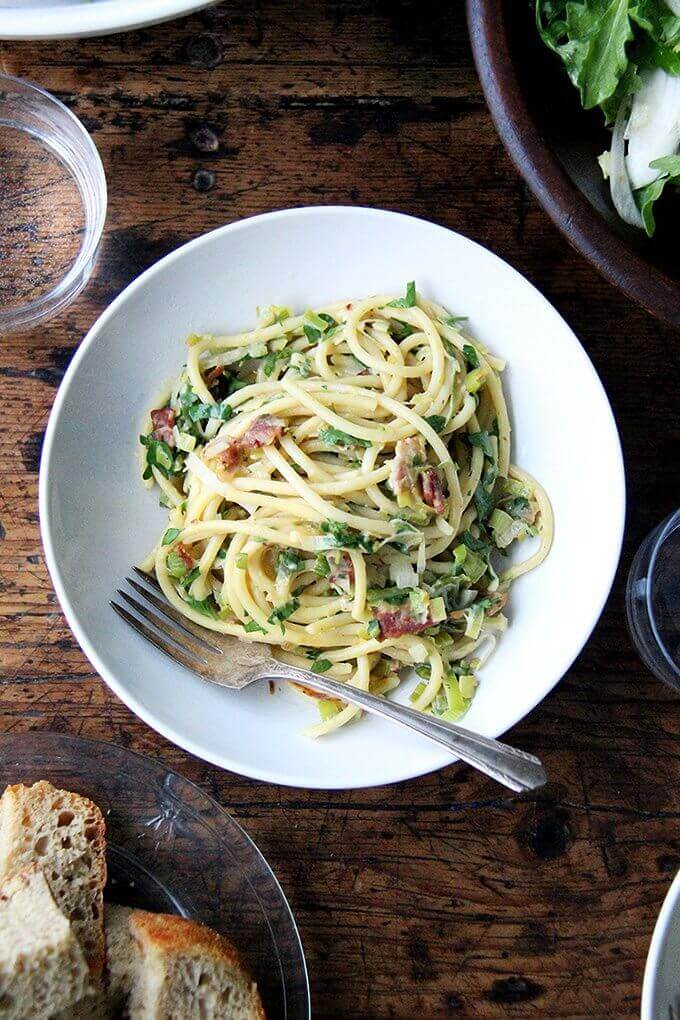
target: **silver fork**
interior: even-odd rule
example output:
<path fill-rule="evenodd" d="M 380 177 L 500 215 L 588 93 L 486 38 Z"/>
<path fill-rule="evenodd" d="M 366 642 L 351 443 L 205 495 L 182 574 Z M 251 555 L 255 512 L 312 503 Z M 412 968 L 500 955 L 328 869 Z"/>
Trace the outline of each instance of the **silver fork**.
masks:
<path fill-rule="evenodd" d="M 540 760 L 532 755 L 385 698 L 376 696 L 323 675 L 281 663 L 272 656 L 270 646 L 260 642 L 247 643 L 196 625 L 168 603 L 156 579 L 135 567 L 134 571 L 139 580 L 129 577 L 125 579 L 140 599 L 119 588 L 118 596 L 134 610 L 135 616 L 116 601 L 109 602 L 115 612 L 139 634 L 173 660 L 204 679 L 230 689 L 239 690 L 259 680 L 294 682 L 405 726 L 444 746 L 459 758 L 516 792 L 533 790 L 546 784 L 546 773 Z"/>

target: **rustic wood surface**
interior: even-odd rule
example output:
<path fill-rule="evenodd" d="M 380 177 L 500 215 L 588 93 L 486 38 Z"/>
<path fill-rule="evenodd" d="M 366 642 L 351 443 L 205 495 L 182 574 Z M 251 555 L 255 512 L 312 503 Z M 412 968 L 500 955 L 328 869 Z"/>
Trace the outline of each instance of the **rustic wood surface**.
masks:
<path fill-rule="evenodd" d="M 57 321 L 0 341 L 0 587 L 1 635 L 0 729 L 51 729 L 112 740 L 160 759 L 202 785 L 241 820 L 271 862 L 295 911 L 308 957 L 315 1017 L 633 1017 L 638 1012 L 643 966 L 656 913 L 680 861 L 678 700 L 643 669 L 626 634 L 623 607 L 624 575 L 640 539 L 672 509 L 676 497 L 678 337 L 625 300 L 572 251 L 526 191 L 496 136 L 473 69 L 461 4 L 423 0 L 231 0 L 185 20 L 107 39 L 0 45 L 2 69 L 37 81 L 59 96 L 88 125 L 106 166 L 110 202 L 102 254 L 93 280 L 83 295 Z M 261 211 L 317 203 L 365 204 L 404 211 L 447 225 L 487 245 L 529 277 L 554 303 L 581 337 L 608 391 L 620 427 L 627 468 L 629 510 L 624 552 L 615 587 L 594 635 L 564 681 L 508 738 L 543 757 L 552 781 L 537 797 L 513 798 L 468 768 L 455 767 L 392 788 L 331 794 L 277 788 L 218 771 L 170 745 L 137 720 L 96 677 L 60 613 L 44 562 L 37 516 L 38 468 L 42 437 L 57 385 L 83 334 L 115 295 L 159 256 L 212 227 Z M 607 529 L 607 519 L 593 506 L 593 527 Z"/>

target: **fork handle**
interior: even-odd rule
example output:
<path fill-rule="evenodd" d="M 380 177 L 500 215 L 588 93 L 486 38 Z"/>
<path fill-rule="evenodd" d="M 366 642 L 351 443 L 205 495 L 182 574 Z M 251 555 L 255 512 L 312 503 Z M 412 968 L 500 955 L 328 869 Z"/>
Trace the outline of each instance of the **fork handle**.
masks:
<path fill-rule="evenodd" d="M 516 792 L 523 792 L 537 789 L 546 783 L 546 773 L 540 760 L 532 755 L 495 740 L 474 733 L 454 724 L 442 721 L 430 715 L 318 674 L 291 666 L 282 666 L 280 670 L 274 666 L 265 678 L 295 682 L 342 701 L 352 703 L 367 711 L 405 726 L 441 744 L 462 760 Z"/>

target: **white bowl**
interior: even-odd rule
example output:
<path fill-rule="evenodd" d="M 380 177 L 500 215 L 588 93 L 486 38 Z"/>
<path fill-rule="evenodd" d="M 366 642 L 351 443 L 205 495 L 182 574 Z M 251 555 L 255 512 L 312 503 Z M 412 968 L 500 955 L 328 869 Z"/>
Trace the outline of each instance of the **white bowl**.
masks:
<path fill-rule="evenodd" d="M 134 29 L 185 15 L 216 2 L 216 0 L 3 0 L 0 11 L 0 39 L 40 39 L 82 37 Z"/>
<path fill-rule="evenodd" d="M 656 922 L 646 962 L 643 984 L 641 1010 L 641 1020 L 667 1020 L 672 1015 L 671 1007 L 677 1012 L 680 1008 L 680 871 L 676 876 L 667 894 Z"/>
<path fill-rule="evenodd" d="M 190 242 L 149 269 L 114 301 L 85 338 L 64 378 L 47 428 L 40 478 L 41 525 L 49 570 L 67 619 L 91 663 L 123 701 L 153 728 L 199 757 L 242 774 L 284 784 L 316 788 L 352 788 L 393 782 L 440 768 L 453 760 L 442 748 L 386 722 L 366 717 L 317 743 L 302 735 L 302 728 L 318 718 L 315 709 L 290 692 L 271 697 L 265 684 L 237 694 L 205 683 L 169 662 L 114 616 L 107 603 L 127 572 L 153 545 L 167 518 L 156 497 L 139 484 L 137 455 L 139 423 L 158 392 L 183 364 L 185 335 L 191 333 L 252 327 L 258 307 L 276 303 L 302 309 L 336 299 L 389 291 L 401 293 L 407 280 L 416 279 L 420 292 L 469 317 L 471 332 L 509 362 L 506 379 L 514 425 L 514 459 L 543 482 L 553 502 L 556 522 L 554 547 L 546 562 L 514 585 L 510 603 L 511 624 L 483 673 L 465 725 L 495 737 L 524 717 L 555 685 L 571 664 L 596 624 L 616 571 L 624 521 L 624 477 L 618 436 L 607 398 L 586 354 L 567 325 L 537 290 L 504 262 L 475 243 L 442 227 L 394 213 L 360 208 L 316 207 L 266 214 L 229 225 Z"/>

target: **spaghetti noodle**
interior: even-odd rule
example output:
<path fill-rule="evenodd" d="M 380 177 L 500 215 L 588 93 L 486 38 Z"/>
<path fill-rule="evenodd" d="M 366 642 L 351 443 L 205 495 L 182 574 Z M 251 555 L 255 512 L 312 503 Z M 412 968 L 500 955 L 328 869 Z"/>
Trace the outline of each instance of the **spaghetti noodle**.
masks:
<path fill-rule="evenodd" d="M 410 698 L 416 708 L 453 721 L 464 713 L 475 691 L 477 670 L 508 623 L 503 611 L 510 583 L 547 556 L 552 538 L 552 510 L 542 486 L 510 462 L 510 426 L 500 379 L 504 363 L 461 332 L 460 319 L 420 296 L 411 282 L 404 297 L 381 296 L 331 305 L 299 316 L 273 306 L 254 331 L 227 336 L 189 336 L 187 363 L 168 396 L 151 412 L 142 436 L 146 484 L 159 486 L 169 525 L 143 567 L 154 572 L 169 602 L 195 623 L 245 640 L 270 642 L 280 658 L 378 694 L 395 688 L 405 667 L 414 666 L 420 680 Z M 307 731 L 314 737 L 333 731 L 361 713 L 359 709 L 303 691 L 318 700 L 321 721 Z M 538 546 L 524 562 L 501 564 L 510 546 L 535 536 Z"/>

